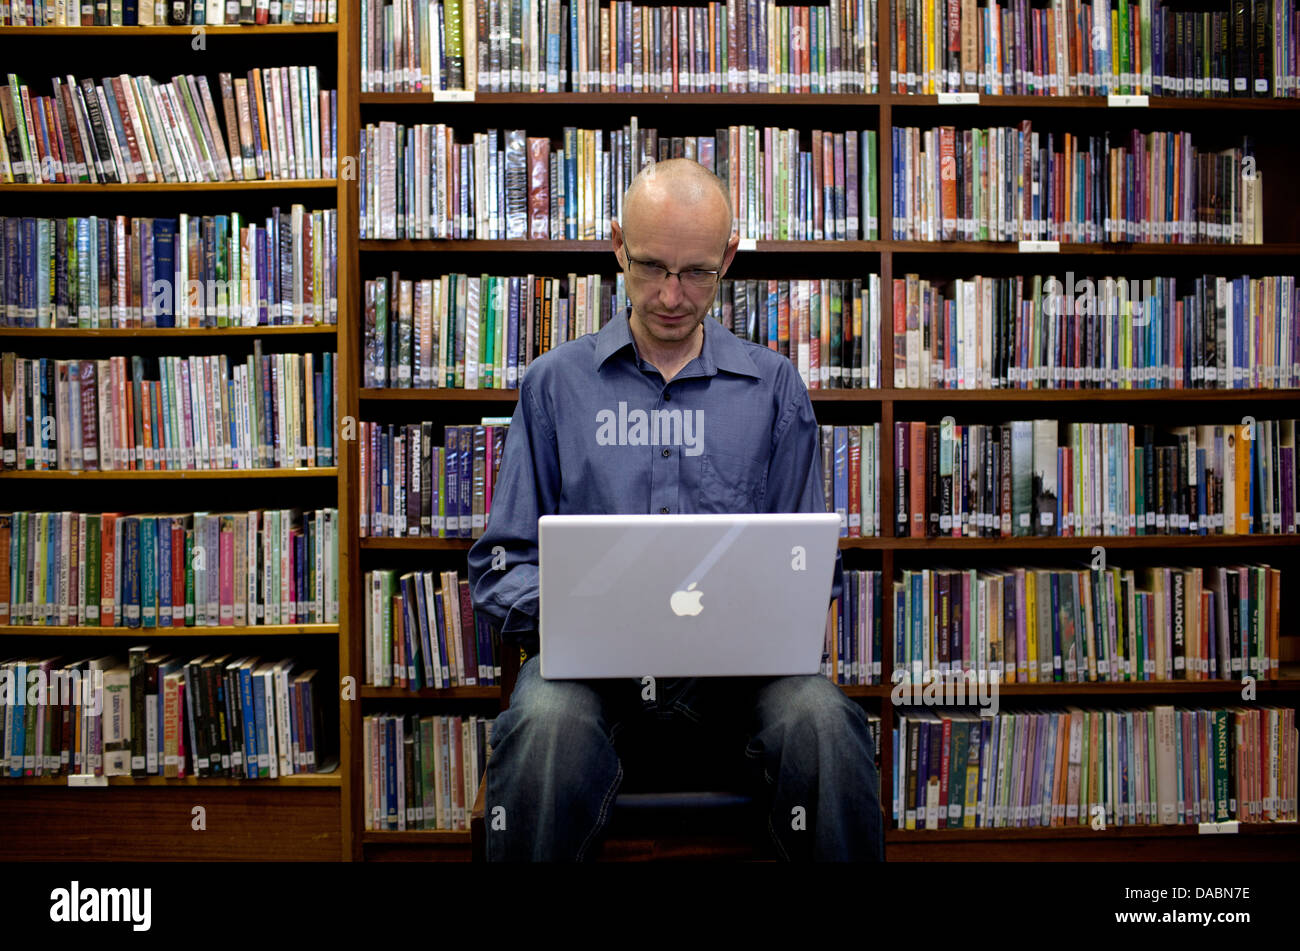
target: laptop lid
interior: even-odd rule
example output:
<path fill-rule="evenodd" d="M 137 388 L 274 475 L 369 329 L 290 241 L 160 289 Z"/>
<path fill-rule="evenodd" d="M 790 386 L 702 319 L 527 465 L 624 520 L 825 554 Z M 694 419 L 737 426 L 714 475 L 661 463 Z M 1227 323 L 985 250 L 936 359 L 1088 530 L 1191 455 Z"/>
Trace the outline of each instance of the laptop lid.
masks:
<path fill-rule="evenodd" d="M 550 679 L 789 675 L 819 673 L 840 523 L 837 513 L 811 514 L 550 515 L 539 518 L 539 575 L 541 676 Z"/>

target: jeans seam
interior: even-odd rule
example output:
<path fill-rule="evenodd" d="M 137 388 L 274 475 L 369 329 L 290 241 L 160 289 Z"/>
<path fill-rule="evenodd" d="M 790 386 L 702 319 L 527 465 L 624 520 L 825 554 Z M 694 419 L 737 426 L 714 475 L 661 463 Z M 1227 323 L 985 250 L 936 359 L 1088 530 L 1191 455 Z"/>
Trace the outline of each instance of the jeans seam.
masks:
<path fill-rule="evenodd" d="M 576 861 L 583 861 L 587 850 L 593 839 L 605 826 L 608 813 L 619 788 L 620 788 L 623 775 L 623 769 L 621 761 L 614 780 L 602 803 L 596 822 L 577 852 Z"/>
<path fill-rule="evenodd" d="M 694 711 L 688 706 L 679 701 L 674 701 L 673 708 L 681 712 L 689 720 L 697 724 L 702 722 L 701 716 Z"/>

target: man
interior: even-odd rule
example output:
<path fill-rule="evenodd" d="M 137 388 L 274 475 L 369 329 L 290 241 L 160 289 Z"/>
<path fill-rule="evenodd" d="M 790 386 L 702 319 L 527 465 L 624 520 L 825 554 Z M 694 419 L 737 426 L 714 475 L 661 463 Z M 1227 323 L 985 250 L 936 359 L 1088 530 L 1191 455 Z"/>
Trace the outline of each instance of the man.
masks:
<path fill-rule="evenodd" d="M 727 190 L 719 179 L 693 160 L 678 159 L 649 166 L 636 177 L 625 195 L 623 222 L 612 221 L 614 251 L 625 274 L 631 314 L 615 316 L 605 327 L 540 356 L 527 370 L 513 416 L 487 530 L 469 552 L 469 580 L 476 608 L 530 655 L 522 666 L 508 707 L 495 722 L 487 773 L 486 814 L 504 806 L 505 830 L 488 823 L 488 859 L 584 860 L 599 843 L 624 772 L 613 741 L 625 726 L 678 716 L 739 740 L 717 756 L 745 756 L 769 812 L 768 825 L 777 854 L 787 859 L 878 860 L 884 856 L 878 780 L 865 713 L 823 676 L 684 679 L 659 683 L 655 700 L 644 701 L 640 680 L 554 681 L 539 677 L 537 519 L 545 514 L 825 512 L 816 422 L 806 388 L 788 357 L 737 338 L 706 314 L 738 247 Z M 612 444 L 598 435 L 598 414 L 626 409 L 682 410 L 684 446 Z M 833 597 L 840 592 L 843 571 L 837 554 Z"/>

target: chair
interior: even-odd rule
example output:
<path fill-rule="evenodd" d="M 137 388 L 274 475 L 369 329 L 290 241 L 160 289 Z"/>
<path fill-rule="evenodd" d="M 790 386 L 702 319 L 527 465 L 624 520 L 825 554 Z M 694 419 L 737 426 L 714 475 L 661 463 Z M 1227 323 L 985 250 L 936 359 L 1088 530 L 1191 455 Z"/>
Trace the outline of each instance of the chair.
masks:
<path fill-rule="evenodd" d="M 657 729 L 634 728 L 616 741 L 625 772 L 601 848 L 593 858 L 603 861 L 704 860 L 768 860 L 776 858 L 765 833 L 763 813 L 748 789 L 745 763 L 738 754 L 733 761 L 718 756 L 717 748 L 696 737 L 687 725 L 669 721 L 655 725 Z M 480 785 L 471 815 L 472 859 L 483 862 L 485 855 L 485 778 Z"/>

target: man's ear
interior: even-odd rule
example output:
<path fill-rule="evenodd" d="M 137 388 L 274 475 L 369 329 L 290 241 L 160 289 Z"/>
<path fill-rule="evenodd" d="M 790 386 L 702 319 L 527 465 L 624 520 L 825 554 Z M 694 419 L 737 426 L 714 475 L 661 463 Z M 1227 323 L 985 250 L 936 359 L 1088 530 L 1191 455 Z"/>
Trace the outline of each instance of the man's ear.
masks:
<path fill-rule="evenodd" d="M 733 232 L 730 237 L 727 244 L 722 265 L 719 276 L 720 278 L 725 275 L 734 257 L 738 247 L 739 239 L 738 233 Z"/>
<path fill-rule="evenodd" d="M 624 246 L 624 238 L 619 221 L 615 218 L 611 218 L 611 234 L 612 248 L 615 254 L 617 261 L 619 253 Z M 619 260 L 620 269 L 623 261 Z"/>

